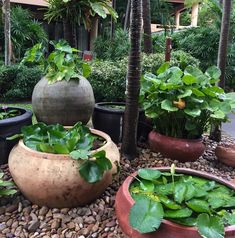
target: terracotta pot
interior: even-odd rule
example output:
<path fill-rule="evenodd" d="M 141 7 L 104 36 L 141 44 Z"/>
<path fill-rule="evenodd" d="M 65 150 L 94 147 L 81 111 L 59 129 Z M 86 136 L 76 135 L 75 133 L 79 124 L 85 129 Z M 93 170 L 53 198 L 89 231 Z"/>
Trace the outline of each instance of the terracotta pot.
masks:
<path fill-rule="evenodd" d="M 154 131 L 151 131 L 148 138 L 150 147 L 152 151 L 156 152 L 160 152 L 163 156 L 182 162 L 193 161 L 197 160 L 203 153 L 205 149 L 205 147 L 201 139 L 181 139 L 162 135 Z"/>
<path fill-rule="evenodd" d="M 235 145 L 231 145 L 227 147 L 223 146 L 217 146 L 217 148 L 215 150 L 215 154 L 219 161 L 229 166 L 234 167 L 235 167 Z"/>
<path fill-rule="evenodd" d="M 129 187 L 133 180 L 133 176 L 137 176 L 137 172 L 127 178 L 119 189 L 116 195 L 115 206 L 117 218 L 120 226 L 122 230 L 128 237 L 133 238 L 201 238 L 197 230 L 197 228 L 193 227 L 189 227 L 177 224 L 164 219 L 163 220 L 158 230 L 151 233 L 141 234 L 137 231 L 132 228 L 129 223 L 129 213 L 131 208 L 134 204 L 134 201 L 131 196 L 129 192 Z M 221 179 L 212 175 L 194 170 L 177 168 L 176 171 L 180 173 L 189 174 L 205 178 L 216 181 L 229 187 L 235 190 L 235 185 L 230 182 Z M 225 227 L 225 238 L 235 238 L 235 225 L 231 226 Z M 163 168 L 156 168 L 161 171 L 168 171 L 171 169 L 162 167 Z"/>
<path fill-rule="evenodd" d="M 36 85 L 33 91 L 32 98 L 32 102 L 33 110 L 38 121 L 43 122 L 47 124 L 53 124 L 58 123 L 67 126 L 71 126 L 80 121 L 86 124 L 89 120 L 93 112 L 94 107 L 95 103 L 93 91 L 91 86 L 88 80 L 83 77 L 79 77 L 79 80 L 73 80 L 67 81 L 63 80 L 52 84 L 48 84 L 48 81 L 43 77 Z"/>
<path fill-rule="evenodd" d="M 7 140 L 6 138 L 20 133 L 21 129 L 21 127 L 32 124 L 32 113 L 30 110 L 22 108 L 16 107 L 8 107 L 8 109 L 14 109 L 19 110 L 21 114 L 18 116 L 6 119 L 0 120 L 0 164 L 4 164 L 8 162 L 8 157 L 11 150 L 14 146 L 18 143 L 19 139 L 11 140 Z"/>
<path fill-rule="evenodd" d="M 113 175 L 117 172 L 116 163 L 119 163 L 120 156 L 118 149 L 109 136 L 101 131 L 91 129 L 91 132 L 102 137 L 106 140 L 106 144 L 95 151 L 105 150 L 107 158 L 109 158 L 112 163 L 113 167 L 110 171 L 105 172 L 102 180 L 92 185 L 81 178 L 78 170 L 79 162 L 72 159 L 67 155 L 43 153 L 35 151 L 25 146 L 22 140 L 12 150 L 9 157 L 9 169 L 14 181 L 26 198 L 35 204 L 42 206 L 55 207 L 59 208 L 66 207 L 73 207 L 82 206 L 91 202 L 101 195 L 107 187 L 111 184 Z"/>

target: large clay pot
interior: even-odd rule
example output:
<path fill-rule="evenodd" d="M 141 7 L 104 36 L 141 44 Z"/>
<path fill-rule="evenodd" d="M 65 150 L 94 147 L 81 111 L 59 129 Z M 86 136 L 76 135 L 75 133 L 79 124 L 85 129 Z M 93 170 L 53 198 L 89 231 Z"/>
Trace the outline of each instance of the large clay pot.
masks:
<path fill-rule="evenodd" d="M 63 80 L 52 84 L 48 84 L 48 81 L 43 77 L 36 85 L 33 91 L 32 98 L 32 102 L 33 110 L 38 121 L 43 122 L 47 124 L 53 124 L 58 123 L 67 126 L 71 126 L 80 121 L 86 124 L 89 120 L 92 114 L 94 107 L 95 102 L 92 88 L 90 84 L 86 78 L 80 76 L 79 80 L 73 80 L 67 81 Z"/>
<path fill-rule="evenodd" d="M 219 161 L 229 166 L 234 167 L 235 167 L 235 144 L 227 146 L 217 146 L 215 150 L 215 154 Z"/>
<path fill-rule="evenodd" d="M 115 143 L 123 142 L 122 141 L 123 131 L 124 115 L 125 107 L 125 103 L 119 102 L 101 102 L 95 104 L 94 113 L 93 111 L 92 121 L 94 128 L 103 131 L 109 135 Z M 145 122 L 146 118 L 143 109 L 139 109 L 139 115 L 137 131 L 137 139 L 140 140 L 148 136 L 144 134 L 146 134 L 150 132 L 147 127 Z"/>
<path fill-rule="evenodd" d="M 8 157 L 11 150 L 17 143 L 20 139 L 11 140 L 7 140 L 6 138 L 20 133 L 21 129 L 21 127 L 32 124 L 32 112 L 29 110 L 23 108 L 15 107 L 8 107 L 8 109 L 14 109 L 19 110 L 21 114 L 18 116 L 6 119 L 0 120 L 0 164 L 4 164 L 8 162 Z"/>
<path fill-rule="evenodd" d="M 151 150 L 155 152 L 159 152 L 166 157 L 182 162 L 193 161 L 197 160 L 203 153 L 205 149 L 205 147 L 201 139 L 181 139 L 162 135 L 154 131 L 151 131 L 149 135 L 149 143 Z"/>
<path fill-rule="evenodd" d="M 9 169 L 14 181 L 26 198 L 35 204 L 42 206 L 45 205 L 49 207 L 55 207 L 59 208 L 66 207 L 75 207 L 84 205 L 91 202 L 101 195 L 104 191 L 112 182 L 112 177 L 117 171 L 117 163 L 119 163 L 120 156 L 118 149 L 109 136 L 101 131 L 91 129 L 91 132 L 102 137 L 106 140 L 106 144 L 98 149 L 96 151 L 105 150 L 107 158 L 109 158 L 112 163 L 113 167 L 111 170 L 105 172 L 102 180 L 92 185 L 81 178 L 78 169 L 80 163 L 83 162 L 71 159 L 68 155 L 44 153 L 35 151 L 25 146 L 22 140 L 19 141 L 18 145 L 14 147 L 9 156 Z"/>
<path fill-rule="evenodd" d="M 131 208 L 134 204 L 134 201 L 131 196 L 129 192 L 129 187 L 137 173 L 134 173 L 126 179 L 122 185 L 119 189 L 116 195 L 115 204 L 116 213 L 119 224 L 123 232 L 130 238 L 201 238 L 197 230 L 197 228 L 193 227 L 189 227 L 177 224 L 167 220 L 163 219 L 162 223 L 157 231 L 151 233 L 141 234 L 137 231 L 132 228 L 129 223 L 129 213 Z M 232 183 L 206 173 L 201 172 L 193 170 L 177 168 L 176 172 L 187 174 L 195 175 L 196 176 L 205 178 L 216 181 L 229 187 L 235 190 L 235 184 Z M 231 226 L 225 227 L 225 238 L 235 238 L 235 225 Z M 171 168 L 166 168 L 157 168 L 158 170 L 163 171 L 169 171 Z"/>

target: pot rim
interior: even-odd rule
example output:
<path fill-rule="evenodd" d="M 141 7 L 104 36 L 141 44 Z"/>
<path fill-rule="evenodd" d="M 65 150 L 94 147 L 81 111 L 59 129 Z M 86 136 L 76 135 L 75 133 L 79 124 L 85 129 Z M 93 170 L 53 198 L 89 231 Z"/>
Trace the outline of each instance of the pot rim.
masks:
<path fill-rule="evenodd" d="M 232 183 L 216 176 L 203 172 L 191 169 L 181 168 L 176 168 L 175 171 L 181 173 L 190 174 L 195 173 L 195 176 L 201 177 L 214 180 L 215 181 L 227 186 L 230 188 L 235 190 L 235 184 Z M 124 191 L 128 191 L 126 194 L 126 198 L 128 202 L 132 206 L 135 204 L 134 199 L 132 198 L 130 193 L 129 190 L 130 185 L 134 179 L 134 178 L 137 174 L 137 171 L 133 173 L 126 178 L 122 185 Z M 178 224 L 165 219 L 164 220 L 163 218 L 162 223 L 172 226 L 177 227 L 182 229 L 182 228 L 186 230 L 197 231 L 197 228 L 195 227 L 190 227 Z M 168 167 L 161 167 L 157 168 L 153 168 L 151 169 L 156 169 L 164 172 L 168 171 L 172 168 Z M 225 232 L 232 231 L 230 230 L 235 230 L 235 225 L 225 226 Z"/>
<path fill-rule="evenodd" d="M 153 130 L 149 133 L 153 133 L 157 135 L 158 136 L 165 137 L 167 139 L 176 141 L 189 142 L 189 143 L 191 142 L 195 143 L 196 142 L 202 142 L 202 135 L 200 138 L 194 139 L 178 138 L 164 135 L 160 133 L 155 130 Z"/>
<path fill-rule="evenodd" d="M 18 110 L 22 112 L 22 114 L 17 116 L 1 120 L 0 121 L 0 127 L 3 126 L 5 126 L 15 124 L 21 122 L 22 122 L 29 119 L 33 114 L 31 110 L 25 108 L 19 107 L 15 107 L 7 106 L 8 109 L 14 109 Z"/>
<path fill-rule="evenodd" d="M 34 150 L 28 147 L 24 144 L 23 139 L 22 139 L 18 142 L 19 146 L 23 147 L 26 151 L 30 153 L 34 153 L 38 155 L 43 158 L 46 157 L 44 158 L 50 159 L 54 159 L 52 160 L 59 159 L 57 160 L 66 159 L 73 159 L 68 155 L 70 154 L 57 154 L 42 152 Z M 90 151 L 93 153 L 103 150 L 105 150 L 109 145 L 112 141 L 110 137 L 110 136 L 103 132 L 102 131 L 90 128 L 89 128 L 92 134 L 98 135 L 106 140 L 106 143 L 102 146 L 95 150 Z M 48 158 L 48 154 L 50 157 Z"/>
<path fill-rule="evenodd" d="M 124 109 L 120 109 L 116 108 L 118 109 L 107 107 L 104 106 L 115 105 L 120 106 L 124 106 L 127 104 L 124 102 L 99 102 L 95 104 L 95 110 L 102 112 L 112 113 L 117 114 L 123 114 L 125 110 L 125 107 Z M 144 113 L 144 109 L 143 109 L 139 107 L 139 113 Z"/>

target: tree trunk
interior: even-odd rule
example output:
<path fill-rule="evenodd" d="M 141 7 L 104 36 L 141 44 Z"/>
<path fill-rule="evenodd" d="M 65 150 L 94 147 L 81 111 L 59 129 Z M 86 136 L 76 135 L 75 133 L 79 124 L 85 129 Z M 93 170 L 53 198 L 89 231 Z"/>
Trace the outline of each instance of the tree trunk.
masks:
<path fill-rule="evenodd" d="M 125 17 L 124 27 L 124 31 L 126 31 L 127 30 L 130 18 L 130 10 L 131 0 L 128 0 L 127 5 Z"/>
<path fill-rule="evenodd" d="M 232 0 L 224 0 L 223 5 L 223 11 L 222 18 L 221 29 L 220 38 L 218 55 L 217 64 L 221 71 L 221 75 L 219 85 L 220 87 L 225 88 L 225 73 L 227 58 L 227 52 L 228 44 L 229 32 L 230 20 L 232 4 Z"/>
<path fill-rule="evenodd" d="M 74 43 L 73 30 L 72 24 L 66 19 L 65 20 L 64 18 L 63 23 L 64 38 L 70 45 L 70 46 L 74 47 Z"/>
<path fill-rule="evenodd" d="M 217 62 L 218 69 L 219 67 L 221 71 L 221 75 L 219 85 L 220 87 L 225 88 L 225 73 L 227 57 L 227 48 L 228 44 L 229 32 L 230 18 L 231 14 L 232 0 L 224 0 L 223 3 L 223 12 L 222 16 L 221 29 L 219 46 Z M 212 125 L 210 135 L 210 139 L 214 140 L 219 142 L 221 139 L 221 124 L 219 125 Z"/>
<path fill-rule="evenodd" d="M 152 44 L 151 27 L 151 19 L 150 4 L 150 0 L 142 0 L 143 17 L 143 21 L 144 37 L 144 52 L 148 54 L 151 54 L 153 50 Z"/>
<path fill-rule="evenodd" d="M 131 45 L 130 48 L 128 65 L 127 86 L 126 105 L 124 117 L 123 138 L 121 149 L 122 153 L 129 159 L 134 159 L 137 154 L 137 145 L 136 141 L 137 133 L 138 109 L 138 100 L 140 87 L 141 65 L 141 61 L 140 57 L 141 49 L 141 0 L 131 0 L 131 12 L 132 16 L 131 18 L 130 37 L 130 41 Z"/>
<path fill-rule="evenodd" d="M 111 16 L 111 38 L 113 38 L 115 34 L 115 18 L 114 20 Z M 116 9 L 116 0 L 112 0 L 112 5 L 113 9 L 117 10 Z"/>
<path fill-rule="evenodd" d="M 10 65 L 11 63 L 11 52 L 12 54 L 11 46 L 11 30 L 10 13 L 10 0 L 3 0 L 3 4 L 4 22 L 4 28 L 5 46 L 5 65 Z"/>
<path fill-rule="evenodd" d="M 199 4 L 197 3 L 193 3 L 192 7 L 191 20 L 191 26 L 193 27 L 197 27 L 198 20 L 198 16 Z"/>

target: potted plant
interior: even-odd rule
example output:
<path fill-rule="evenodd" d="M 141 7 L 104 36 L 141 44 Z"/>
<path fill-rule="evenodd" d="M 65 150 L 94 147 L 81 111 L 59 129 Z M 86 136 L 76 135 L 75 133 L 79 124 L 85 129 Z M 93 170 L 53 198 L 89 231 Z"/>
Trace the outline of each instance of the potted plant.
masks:
<path fill-rule="evenodd" d="M 223 163 L 229 166 L 234 167 L 235 167 L 235 145 L 234 143 L 228 144 L 230 143 L 223 144 L 225 143 L 221 143 L 216 147 L 215 152 L 215 154 L 218 160 Z"/>
<path fill-rule="evenodd" d="M 38 44 L 26 52 L 25 56 L 22 63 L 29 62 L 34 62 L 39 64 L 43 68 L 45 76 L 37 83 L 33 91 L 32 98 L 32 106 L 37 120 L 48 124 L 59 123 L 68 126 L 74 125 L 76 122 L 80 121 L 86 124 L 89 120 L 92 114 L 94 106 L 94 97 L 92 87 L 85 77 L 89 76 L 90 70 L 89 64 L 81 60 L 78 54 L 78 50 L 70 47 L 67 42 L 61 40 L 57 43 L 49 42 L 54 46 L 54 51 L 47 57 L 45 57 L 45 48 L 43 48 L 42 44 Z"/>
<path fill-rule="evenodd" d="M 96 103 L 92 117 L 92 121 L 94 128 L 103 131 L 109 135 L 115 143 L 118 143 L 122 141 L 123 124 L 124 120 L 125 103 L 121 102 L 98 102 L 100 103 Z M 138 140 L 145 139 L 143 138 L 148 136 L 146 134 L 145 136 L 146 126 L 145 117 L 143 109 L 139 109 L 139 115 L 137 133 L 137 138 Z"/>
<path fill-rule="evenodd" d="M 198 238 L 202 237 L 207 238 L 232 238 L 235 234 L 235 198 L 234 193 L 235 185 L 212 175 L 193 170 L 180 168 L 175 169 L 173 165 L 171 168 L 145 169 L 141 169 L 127 178 L 117 192 L 115 203 L 116 214 L 122 231 L 129 237 L 138 238 L 160 238 L 164 237 L 171 238 Z"/>
<path fill-rule="evenodd" d="M 9 169 L 16 184 L 25 196 L 32 202 L 41 206 L 45 205 L 49 207 L 75 207 L 84 205 L 96 199 L 108 186 L 112 181 L 112 176 L 117 173 L 119 161 L 119 153 L 118 149 L 107 134 L 97 130 L 87 128 L 79 122 L 72 127 L 66 128 L 58 124 L 48 126 L 43 123 L 39 123 L 31 126 L 23 127 L 21 135 L 16 135 L 14 138 L 19 136 L 23 138 L 12 150 L 9 157 Z"/>
<path fill-rule="evenodd" d="M 21 127 L 23 126 L 32 124 L 32 112 L 29 110 L 17 107 L 13 107 L 3 106 L 0 109 L 0 164 L 4 164 L 8 162 L 8 156 L 10 152 L 13 147 L 18 141 L 17 139 L 15 140 L 10 141 L 6 140 L 6 138 L 20 132 Z"/>
<path fill-rule="evenodd" d="M 149 135 L 149 143 L 152 150 L 160 152 L 165 156 L 181 161 L 194 161 L 204 152 L 204 146 L 201 139 L 203 133 L 207 131 L 209 126 L 213 124 L 217 125 L 228 120 L 227 115 L 234 109 L 234 101 L 230 94 L 226 94 L 223 89 L 215 85 L 219 81 L 220 71 L 217 67 L 211 67 L 204 73 L 196 67 L 190 66 L 186 67 L 183 71 L 177 67 L 169 67 L 169 63 L 165 63 L 157 70 L 157 75 L 151 74 L 146 74 L 142 79 L 142 84 L 140 96 L 140 101 L 145 111 L 146 116 L 152 119 L 154 125 L 154 129 Z"/>

